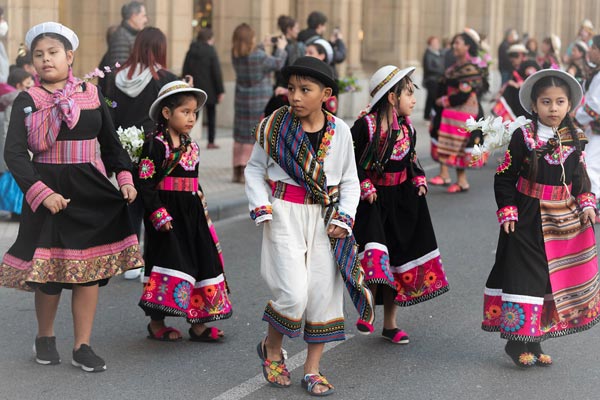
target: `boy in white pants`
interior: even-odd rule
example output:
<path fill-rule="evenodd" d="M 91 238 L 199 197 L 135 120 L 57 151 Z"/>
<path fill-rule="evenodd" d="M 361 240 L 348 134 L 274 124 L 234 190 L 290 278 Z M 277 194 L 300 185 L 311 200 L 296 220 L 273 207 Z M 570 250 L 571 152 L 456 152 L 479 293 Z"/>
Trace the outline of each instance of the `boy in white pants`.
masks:
<path fill-rule="evenodd" d="M 268 335 L 257 347 L 266 380 L 274 386 L 287 387 L 291 385 L 290 375 L 285 365 L 282 353 L 283 336 L 296 337 L 300 335 L 303 315 L 305 320 L 304 339 L 309 345 L 301 384 L 310 394 L 322 396 L 333 393 L 334 388 L 320 372 L 320 359 L 326 342 L 344 339 L 343 295 L 344 280 L 364 325 L 370 326 L 373 320 L 372 295 L 364 284 L 364 277 L 357 258 L 351 229 L 360 194 L 350 130 L 343 121 L 322 110 L 322 103 L 337 92 L 337 85 L 330 67 L 316 58 L 302 57 L 281 72 L 288 81 L 290 107 L 282 107 L 260 122 L 256 130 L 257 141 L 245 171 L 246 189 L 252 217 L 256 223 L 264 225 L 261 264 L 261 273 L 274 296 L 265 309 L 263 320 L 269 322 Z"/>

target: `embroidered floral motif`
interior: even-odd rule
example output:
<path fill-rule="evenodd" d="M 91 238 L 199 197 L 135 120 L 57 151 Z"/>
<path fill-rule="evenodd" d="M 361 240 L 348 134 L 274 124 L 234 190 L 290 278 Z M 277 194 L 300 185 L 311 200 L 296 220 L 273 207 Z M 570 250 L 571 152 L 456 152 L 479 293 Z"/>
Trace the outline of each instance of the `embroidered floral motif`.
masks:
<path fill-rule="evenodd" d="M 332 217 L 333 220 L 336 220 L 341 222 L 345 224 L 349 227 L 352 228 L 354 223 L 353 219 L 346 213 L 342 211 L 338 210 L 337 210 Z"/>
<path fill-rule="evenodd" d="M 153 160 L 150 159 L 146 157 L 146 158 L 142 159 L 139 164 L 139 175 L 140 179 L 148 179 L 153 177 L 156 171 L 155 166 Z"/>
<path fill-rule="evenodd" d="M 596 197 L 594 193 L 583 193 L 577 196 L 577 201 L 579 205 L 581 208 L 588 207 L 592 207 L 596 210 Z"/>
<path fill-rule="evenodd" d="M 502 316 L 501 329 L 505 331 L 512 332 L 517 332 L 524 325 L 525 321 L 525 314 L 521 306 L 518 304 L 510 302 L 505 302 L 502 306 Z"/>
<path fill-rule="evenodd" d="M 424 280 L 424 284 L 428 287 L 432 285 L 436 282 L 437 278 L 436 274 L 433 272 L 428 272 L 425 276 Z"/>
<path fill-rule="evenodd" d="M 499 306 L 495 305 L 491 305 L 485 313 L 486 320 L 487 319 L 493 320 L 501 316 L 501 309 Z"/>
<path fill-rule="evenodd" d="M 331 141 L 335 133 L 335 118 L 332 114 L 327 114 L 327 123 L 326 130 L 319 146 L 317 153 L 317 160 L 322 163 L 324 159 L 329 153 L 329 148 L 331 144 Z"/>
<path fill-rule="evenodd" d="M 519 355 L 519 361 L 521 364 L 528 365 L 534 365 L 537 359 L 535 355 L 530 352 L 526 352 Z"/>
<path fill-rule="evenodd" d="M 529 151 L 531 151 L 540 147 L 545 143 L 539 139 L 534 139 L 534 136 L 532 131 L 529 125 L 526 126 L 523 126 L 521 129 L 523 133 L 525 143 Z"/>
<path fill-rule="evenodd" d="M 256 219 L 265 215 L 269 215 L 272 214 L 272 206 L 270 205 L 265 205 L 258 207 L 251 211 L 250 214 L 252 220 L 256 220 Z"/>
<path fill-rule="evenodd" d="M 170 215 L 164 207 L 161 207 L 154 212 L 150 215 L 150 219 L 152 223 L 156 230 L 158 230 L 165 224 L 170 221 L 172 221 L 172 217 Z"/>
<path fill-rule="evenodd" d="M 427 188 L 427 184 L 426 177 L 424 176 L 417 176 L 412 179 L 412 182 L 415 187 L 423 186 L 426 188 Z"/>
<path fill-rule="evenodd" d="M 499 223 L 502 224 L 505 222 L 510 221 L 518 221 L 518 208 L 515 206 L 505 206 L 497 211 L 497 215 Z"/>
<path fill-rule="evenodd" d="M 512 157 L 510 153 L 510 150 L 505 151 L 504 160 L 501 164 L 498 165 L 496 172 L 496 174 L 501 174 L 508 170 L 509 168 L 512 163 Z"/>
<path fill-rule="evenodd" d="M 575 146 L 562 146 L 562 155 L 560 149 L 560 145 L 550 154 L 545 154 L 544 159 L 551 165 L 558 165 L 566 160 L 570 154 L 572 154 L 575 150 Z"/>
<path fill-rule="evenodd" d="M 199 159 L 199 149 L 197 143 L 191 142 L 191 150 L 183 154 L 179 162 L 183 169 L 187 171 L 193 171 L 198 163 Z"/>
<path fill-rule="evenodd" d="M 191 290 L 192 290 L 191 284 L 185 281 L 181 281 L 175 288 L 173 292 L 173 298 L 177 305 L 183 309 L 187 309 L 189 307 Z"/>
<path fill-rule="evenodd" d="M 366 179 L 362 181 L 360 185 L 361 189 L 361 200 L 364 200 L 370 196 L 371 194 L 376 193 L 376 189 L 370 179 Z"/>
<path fill-rule="evenodd" d="M 403 125 L 402 128 L 403 133 L 403 137 L 395 142 L 390 159 L 398 161 L 403 159 L 407 155 L 410 150 L 410 138 L 408 134 L 408 130 L 406 126 Z"/>

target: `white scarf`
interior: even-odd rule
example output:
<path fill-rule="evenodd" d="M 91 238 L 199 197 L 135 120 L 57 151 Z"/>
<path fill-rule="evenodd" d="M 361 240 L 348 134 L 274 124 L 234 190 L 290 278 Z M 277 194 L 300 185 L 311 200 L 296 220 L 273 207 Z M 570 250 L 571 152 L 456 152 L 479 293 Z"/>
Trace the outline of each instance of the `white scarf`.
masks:
<path fill-rule="evenodd" d="M 115 79 L 116 87 L 130 97 L 134 98 L 139 95 L 153 78 L 149 68 L 142 69 L 142 65 L 137 64 L 131 79 L 127 78 L 131 66 L 118 72 Z M 161 69 L 160 65 L 155 65 L 155 70 L 157 71 Z"/>

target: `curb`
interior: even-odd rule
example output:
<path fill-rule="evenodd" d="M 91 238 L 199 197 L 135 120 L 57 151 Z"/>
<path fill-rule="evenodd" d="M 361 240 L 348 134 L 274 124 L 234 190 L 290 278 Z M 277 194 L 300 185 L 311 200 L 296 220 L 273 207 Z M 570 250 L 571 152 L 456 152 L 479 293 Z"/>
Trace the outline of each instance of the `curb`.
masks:
<path fill-rule="evenodd" d="M 208 204 L 208 212 L 211 219 L 214 222 L 241 215 L 246 215 L 249 213 L 248 208 L 248 202 L 245 196 L 241 196 L 236 198 L 212 201 L 214 202 Z"/>

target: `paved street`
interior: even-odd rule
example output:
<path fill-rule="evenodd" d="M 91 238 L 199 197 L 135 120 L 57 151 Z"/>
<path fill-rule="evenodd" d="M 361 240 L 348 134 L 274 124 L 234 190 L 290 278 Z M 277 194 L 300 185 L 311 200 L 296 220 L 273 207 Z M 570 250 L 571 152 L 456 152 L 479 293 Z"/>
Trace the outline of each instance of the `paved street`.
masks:
<path fill-rule="evenodd" d="M 56 325 L 57 343 L 63 362 L 57 366 L 40 366 L 33 361 L 32 348 L 36 327 L 32 294 L 0 288 L 0 323 L 2 335 L 0 342 L 0 399 L 216 399 L 307 399 L 308 395 L 300 386 L 304 345 L 301 339 L 285 341 L 293 383 L 290 389 L 271 388 L 264 383 L 255 348 L 266 332 L 266 324 L 260 320 L 269 293 L 259 274 L 260 228 L 256 228 L 243 211 L 243 186 L 231 184 L 231 133 L 220 129 L 217 140 L 222 149 L 202 152 L 200 178 L 213 212 L 217 228 L 223 248 L 234 311 L 233 318 L 214 324 L 226 332 L 226 339 L 220 344 L 193 343 L 186 340 L 179 343 L 162 343 L 146 339 L 146 319 L 137 304 L 142 284 L 117 277 L 101 290 L 92 346 L 107 361 L 108 371 L 90 375 L 71 366 L 72 333 L 69 292 L 64 293 Z M 391 344 L 381 338 L 381 318 L 376 319 L 376 332 L 370 336 L 359 336 L 353 325 L 357 313 L 346 298 L 348 340 L 335 343 L 323 356 L 322 371 L 338 389 L 331 399 L 549 399 L 597 399 L 597 354 L 600 347 L 600 326 L 585 333 L 547 341 L 544 349 L 552 355 L 555 363 L 551 368 L 517 369 L 503 351 L 504 342 L 498 335 L 483 332 L 480 327 L 483 286 L 494 259 L 498 230 L 492 188 L 492 179 L 499 154 L 495 154 L 485 169 L 470 173 L 471 191 L 449 196 L 441 188 L 431 187 L 428 199 L 441 253 L 451 286 L 450 292 L 436 299 L 399 311 L 399 325 L 411 335 L 411 343 L 405 346 Z M 430 177 L 438 171 L 428 156 L 428 135 L 423 124 L 419 122 L 419 155 Z M 17 222 L 0 222 L 0 249 L 3 253 L 15 238 Z M 168 322 L 182 331 L 187 339 L 187 326 L 183 320 L 170 318 Z"/>

